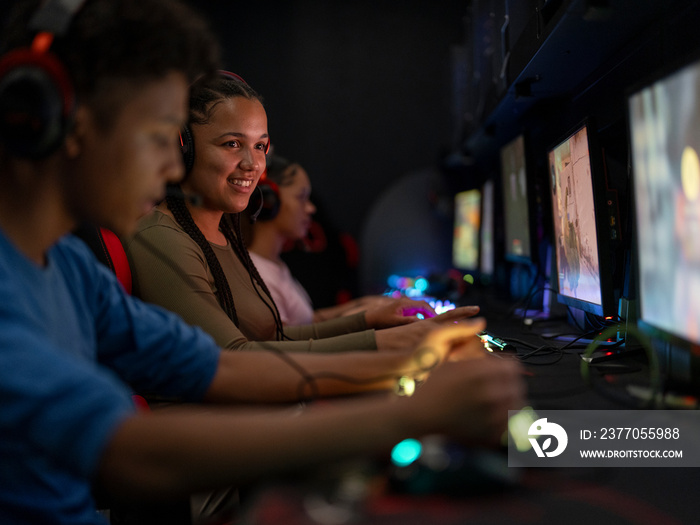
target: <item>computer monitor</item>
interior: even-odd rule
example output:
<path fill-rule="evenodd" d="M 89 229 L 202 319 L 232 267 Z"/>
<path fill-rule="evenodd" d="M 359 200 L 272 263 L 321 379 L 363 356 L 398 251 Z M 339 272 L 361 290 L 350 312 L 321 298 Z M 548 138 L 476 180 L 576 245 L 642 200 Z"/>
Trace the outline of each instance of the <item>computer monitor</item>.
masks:
<path fill-rule="evenodd" d="M 598 147 L 590 119 L 565 136 L 566 137 L 548 150 L 548 158 L 553 224 L 553 243 L 555 254 L 559 302 L 599 316 L 616 315 L 616 311 L 608 240 L 608 215 L 605 204 L 606 192 L 601 151 Z"/>
<path fill-rule="evenodd" d="M 526 140 L 524 135 L 520 134 L 501 148 L 500 153 L 501 178 L 502 182 L 505 247 L 504 256 L 508 261 L 530 263 L 535 259 L 536 249 L 533 245 L 535 238 L 532 230 L 534 223 L 533 212 L 535 207 L 531 200 L 533 192 L 528 188 L 528 164 L 526 156 Z"/>
<path fill-rule="evenodd" d="M 452 259 L 453 265 L 456 269 L 467 272 L 477 272 L 479 268 L 480 246 L 481 206 L 481 190 L 473 189 L 457 193 L 454 198 L 454 222 Z"/>
<path fill-rule="evenodd" d="M 482 187 L 482 207 L 480 237 L 480 259 L 479 268 L 480 278 L 485 281 L 491 280 L 495 272 L 495 250 L 494 227 L 494 180 L 487 180 Z"/>
<path fill-rule="evenodd" d="M 700 61 L 694 61 L 638 89 L 628 96 L 628 118 L 632 164 L 637 241 L 637 275 L 640 327 L 670 344 L 684 348 L 686 358 L 696 355 L 700 341 L 700 160 Z"/>

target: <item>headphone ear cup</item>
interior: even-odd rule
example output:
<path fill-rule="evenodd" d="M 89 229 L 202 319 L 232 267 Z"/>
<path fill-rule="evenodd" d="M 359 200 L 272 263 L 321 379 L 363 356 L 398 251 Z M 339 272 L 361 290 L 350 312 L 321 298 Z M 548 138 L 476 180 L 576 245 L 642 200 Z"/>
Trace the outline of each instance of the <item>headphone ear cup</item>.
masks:
<path fill-rule="evenodd" d="M 281 202 L 277 185 L 273 182 L 260 180 L 258 183 L 257 188 L 259 191 L 254 192 L 251 196 L 247 209 L 253 220 L 268 221 L 273 220 L 277 215 L 279 211 Z"/>
<path fill-rule="evenodd" d="M 185 174 L 188 174 L 192 169 L 194 162 L 194 142 L 192 134 L 188 126 L 184 126 L 180 133 L 180 139 L 181 149 L 185 170 Z"/>
<path fill-rule="evenodd" d="M 50 53 L 39 53 L 27 48 L 13 51 L 0 58 L 0 140 L 14 156 L 39 159 L 47 157 L 61 145 L 72 123 L 72 119 L 75 108 L 75 97 L 69 77 L 60 61 Z"/>
<path fill-rule="evenodd" d="M 258 217 L 259 220 L 266 221 L 273 220 L 277 215 L 280 208 L 281 202 L 277 185 L 269 181 L 265 181 L 261 186 L 262 196 L 262 208 Z"/>

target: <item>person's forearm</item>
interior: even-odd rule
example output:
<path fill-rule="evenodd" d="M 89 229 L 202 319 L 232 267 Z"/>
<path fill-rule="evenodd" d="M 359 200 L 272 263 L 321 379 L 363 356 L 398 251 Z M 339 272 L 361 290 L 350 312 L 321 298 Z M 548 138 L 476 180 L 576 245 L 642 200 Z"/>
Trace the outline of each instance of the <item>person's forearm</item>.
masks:
<path fill-rule="evenodd" d="M 412 353 L 399 351 L 386 353 L 350 352 L 330 355 L 308 354 L 294 354 L 258 351 L 254 352 L 222 352 L 218 371 L 206 396 L 207 401 L 222 402 L 288 402 L 315 396 L 335 396 L 361 392 L 393 389 L 399 376 L 413 373 L 416 366 L 412 361 Z"/>
<path fill-rule="evenodd" d="M 159 412 L 133 417 L 122 424 L 107 448 L 100 466 L 100 482 L 109 490 L 118 490 L 126 496 L 141 495 L 175 495 L 251 481 L 265 476 L 368 453 L 386 450 L 399 441 L 420 431 L 414 418 L 408 417 L 404 407 L 406 399 L 382 395 L 378 398 L 336 401 L 331 405 L 307 408 L 303 414 L 286 415 L 278 411 L 260 412 L 235 412 L 219 409 L 196 413 L 183 409 Z"/>
<path fill-rule="evenodd" d="M 346 312 L 355 311 L 360 311 L 359 309 L 363 307 L 358 300 L 353 300 L 346 303 L 317 309 L 314 312 L 314 322 L 319 322 L 338 317 L 346 314 Z"/>
<path fill-rule="evenodd" d="M 405 438 L 439 434 L 457 438 L 464 443 L 492 446 L 500 443 L 507 428 L 509 410 L 517 410 L 524 405 L 525 386 L 518 363 L 489 357 L 483 357 L 448 363 L 437 368 L 411 398 L 380 394 L 317 404 L 298 413 L 285 414 L 279 410 L 230 410 L 219 407 L 179 408 L 131 416 L 117 427 L 102 454 L 98 468 L 98 480 L 108 489 L 120 489 L 137 495 L 178 494 L 232 485 L 360 455 L 389 451 L 391 446 Z M 453 339 L 454 329 L 444 336 Z"/>

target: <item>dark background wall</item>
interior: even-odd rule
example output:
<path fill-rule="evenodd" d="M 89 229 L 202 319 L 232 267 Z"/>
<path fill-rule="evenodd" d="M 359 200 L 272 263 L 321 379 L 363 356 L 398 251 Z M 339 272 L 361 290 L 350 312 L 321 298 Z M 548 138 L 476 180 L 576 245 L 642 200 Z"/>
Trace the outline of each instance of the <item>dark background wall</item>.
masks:
<path fill-rule="evenodd" d="M 407 172 L 436 165 L 444 149 L 449 146 L 452 135 L 450 45 L 463 43 L 467 2 L 463 0 L 415 1 L 373 0 L 300 0 L 259 2 L 205 1 L 190 0 L 191 4 L 209 19 L 223 46 L 225 67 L 243 76 L 265 99 L 272 141 L 278 153 L 297 160 L 307 168 L 313 183 L 315 197 L 325 204 L 331 220 L 338 229 L 359 236 L 367 212 L 382 193 Z"/>
<path fill-rule="evenodd" d="M 416 210 L 396 203 L 396 209 L 385 209 L 384 203 L 400 180 L 417 171 L 435 170 L 447 150 L 460 144 L 457 120 L 453 64 L 459 59 L 461 75 L 467 63 L 458 53 L 466 38 L 470 0 L 270 0 L 263 2 L 220 0 L 183 0 L 205 16 L 222 45 L 224 67 L 241 75 L 263 96 L 268 114 L 270 132 L 276 153 L 300 162 L 311 175 L 314 200 L 321 205 L 327 226 L 360 242 L 370 217 L 390 217 L 400 223 L 402 214 L 414 222 Z M 449 242 L 450 224 L 431 221 L 420 238 L 414 228 L 401 235 L 400 243 L 411 243 L 411 253 L 422 255 L 418 264 L 403 258 L 409 270 L 428 261 L 428 249 L 421 249 L 421 238 L 428 238 L 432 247 L 437 234 Z M 379 252 L 359 255 L 361 260 L 377 261 L 391 249 L 383 240 L 392 240 L 386 220 L 374 220 L 371 229 L 384 228 L 374 238 L 379 240 Z M 0 9 L 0 23 L 4 24 L 8 9 Z M 311 267 L 306 258 L 297 267 Z M 426 192 L 423 183 L 415 191 Z M 4 0 L 11 5 L 23 0 Z M 423 200 L 421 210 L 430 208 Z M 437 220 L 444 221 L 445 209 Z M 441 186 L 439 180 L 428 189 Z M 325 281 L 321 288 L 333 288 Z M 312 271 L 312 281 L 320 273 Z M 447 264 L 442 256 L 437 262 Z"/>

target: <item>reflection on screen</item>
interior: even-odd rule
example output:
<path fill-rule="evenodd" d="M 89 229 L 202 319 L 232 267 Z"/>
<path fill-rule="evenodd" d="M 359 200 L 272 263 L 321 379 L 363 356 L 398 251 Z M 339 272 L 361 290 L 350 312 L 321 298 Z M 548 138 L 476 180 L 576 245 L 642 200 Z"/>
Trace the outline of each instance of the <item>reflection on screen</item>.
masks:
<path fill-rule="evenodd" d="M 505 252 L 506 256 L 530 258 L 530 232 L 526 174 L 525 145 L 524 137 L 521 135 L 503 147 L 500 152 L 504 200 L 505 227 Z"/>
<path fill-rule="evenodd" d="M 479 254 L 479 241 L 481 194 L 478 189 L 456 193 L 455 198 L 455 218 L 453 240 L 453 264 L 457 269 L 473 271 L 478 270 Z"/>
<path fill-rule="evenodd" d="M 694 64 L 630 97 L 629 104 L 637 216 L 640 299 L 642 320 L 694 343 L 700 343 L 700 175 L 700 163 L 698 156 L 700 145 L 700 64 Z"/>
<path fill-rule="evenodd" d="M 595 212 L 589 148 L 586 125 L 549 152 L 550 185 L 552 197 L 559 294 L 598 305 L 602 305 Z"/>

